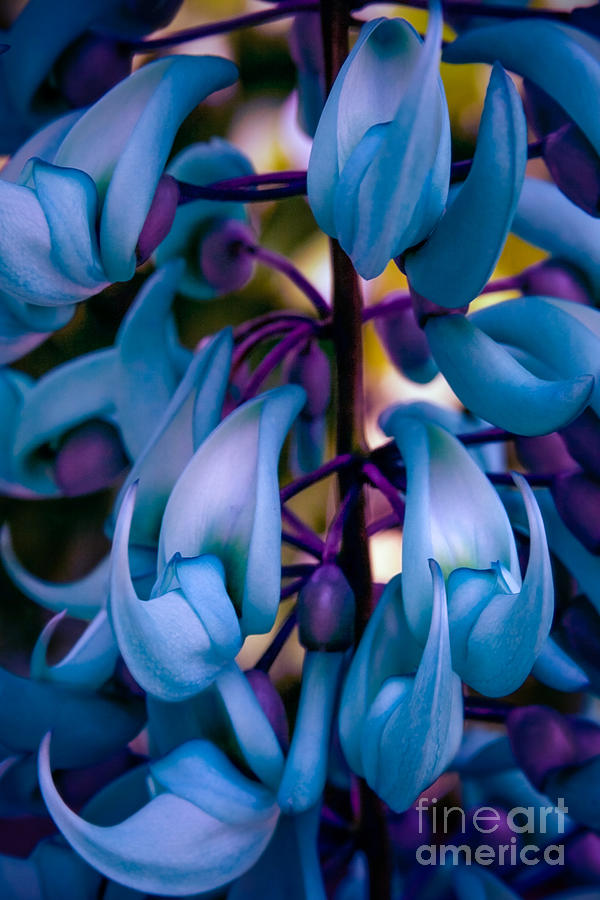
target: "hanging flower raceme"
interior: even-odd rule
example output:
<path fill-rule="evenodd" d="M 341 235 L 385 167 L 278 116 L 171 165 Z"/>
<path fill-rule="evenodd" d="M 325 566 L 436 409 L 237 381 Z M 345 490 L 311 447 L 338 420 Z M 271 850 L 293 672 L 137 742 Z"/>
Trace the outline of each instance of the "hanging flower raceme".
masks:
<path fill-rule="evenodd" d="M 347 674 L 341 699 L 339 725 L 343 751 L 352 770 L 366 779 L 368 783 L 391 808 L 398 812 L 409 808 L 422 790 L 431 785 L 451 761 L 459 746 L 462 734 L 462 696 L 460 679 L 452 670 L 444 580 L 438 564 L 431 560 L 431 570 L 429 619 L 424 648 L 415 638 L 407 620 L 406 602 L 407 590 L 400 576 L 396 576 L 387 586 L 367 626 Z"/>
<path fill-rule="evenodd" d="M 31 332 L 38 332 L 37 343 L 50 328 L 62 327 L 72 314 L 75 303 L 101 291 L 112 282 L 129 280 L 140 262 L 147 258 L 168 232 L 174 217 L 179 196 L 175 182 L 162 174 L 176 133 L 183 119 L 209 94 L 232 83 L 238 74 L 234 64 L 217 57 L 167 57 L 146 65 L 110 91 L 80 117 L 57 121 L 33 137 L 11 160 L 0 178 L 0 312 L 6 360 L 22 354 L 24 344 L 30 350 Z"/>
<path fill-rule="evenodd" d="M 361 275 L 369 279 L 381 273 L 389 261 L 428 236 L 443 212 L 448 191 L 450 170 L 450 130 L 446 103 L 438 69 L 442 25 L 441 6 L 436 2 L 431 4 L 430 22 L 424 44 L 406 21 L 377 19 L 364 26 L 358 40 L 342 67 L 327 100 L 315 136 L 308 169 L 308 198 L 318 224 L 328 234 L 337 238 Z"/>
<path fill-rule="evenodd" d="M 267 393 L 247 403 L 230 415 L 199 447 L 174 486 L 163 514 L 159 540 L 156 583 L 149 601 L 140 600 L 131 581 L 128 558 L 129 531 L 135 505 L 135 490 L 132 486 L 121 506 L 114 537 L 109 610 L 119 647 L 135 679 L 150 693 L 167 700 L 179 700 L 199 692 L 231 664 L 246 634 L 266 632 L 272 627 L 279 603 L 280 585 L 280 514 L 277 461 L 286 433 L 305 401 L 304 391 L 292 385 Z"/>
<path fill-rule="evenodd" d="M 233 229 L 231 241 L 235 240 L 235 225 L 245 226 L 248 218 L 244 204 L 219 200 L 197 199 L 181 205 L 176 211 L 171 229 L 155 252 L 157 266 L 174 257 L 185 259 L 186 267 L 180 283 L 181 292 L 192 299 L 205 300 L 243 286 L 252 275 L 253 263 L 247 253 L 232 254 L 230 259 L 219 258 L 218 247 L 214 243 L 227 227 Z M 203 186 L 230 179 L 247 176 L 253 173 L 252 165 L 244 155 L 225 140 L 214 138 L 208 143 L 193 144 L 174 157 L 167 169 L 167 174 L 183 182 Z"/>
<path fill-rule="evenodd" d="M 137 38 L 167 24 L 173 18 L 182 0 L 92 0 L 79 4 L 61 0 L 49 4 L 44 0 L 30 0 L 8 30 L 0 33 L 0 41 L 9 44 L 10 52 L 0 63 L 0 153 L 11 153 L 35 131 L 70 108 L 88 106 L 131 72 L 132 55 L 127 38 Z"/>
<path fill-rule="evenodd" d="M 513 692 L 526 679 L 549 634 L 555 604 L 550 561 L 541 515 L 532 492 L 523 476 L 512 475 L 525 503 L 530 532 L 530 552 L 526 575 L 522 581 L 514 538 L 508 518 L 496 491 L 459 441 L 443 428 L 406 413 L 401 406 L 386 412 L 382 427 L 394 437 L 406 466 L 407 490 L 402 554 L 403 587 L 407 620 L 414 634 L 423 642 L 427 634 L 433 604 L 427 560 L 436 558 L 447 580 L 452 666 L 468 685 L 489 696 L 501 696 Z"/>
<path fill-rule="evenodd" d="M 600 312 L 580 304 L 549 297 L 543 298 L 529 296 L 496 304 L 469 316 L 453 315 L 429 317 L 425 325 L 425 332 L 436 363 L 463 404 L 473 412 L 496 425 L 521 435 L 534 436 L 557 430 L 573 420 L 589 405 L 598 411 L 599 391 Z M 576 352 L 566 353 L 564 348 L 569 345 L 576 347 Z"/>

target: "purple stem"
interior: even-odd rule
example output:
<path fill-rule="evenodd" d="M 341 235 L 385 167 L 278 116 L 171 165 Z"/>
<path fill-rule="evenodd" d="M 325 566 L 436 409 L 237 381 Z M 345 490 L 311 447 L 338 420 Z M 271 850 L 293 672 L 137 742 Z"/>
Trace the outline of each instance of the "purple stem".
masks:
<path fill-rule="evenodd" d="M 520 473 L 528 482 L 531 487 L 548 487 L 552 486 L 555 476 L 554 474 Z M 492 473 L 486 472 L 487 477 L 492 483 L 514 487 L 514 482 L 511 475 L 507 473 Z"/>
<path fill-rule="evenodd" d="M 317 568 L 317 564 L 294 564 L 292 565 L 286 565 L 282 566 L 282 577 L 286 578 L 310 576 L 315 570 Z"/>
<path fill-rule="evenodd" d="M 305 0 L 305 2 L 282 2 L 276 7 L 204 25 L 197 26 L 171 33 L 159 38 L 124 41 L 130 49 L 137 53 L 149 53 L 176 45 L 219 34 L 223 34 L 241 29 L 260 25 L 264 23 L 291 16 L 297 12 L 318 11 L 319 3 L 314 0 Z"/>
<path fill-rule="evenodd" d="M 264 325 L 270 322 L 281 321 L 279 322 L 288 321 L 294 324 L 311 321 L 308 317 L 303 314 L 277 310 L 257 317 L 242 323 L 234 328 L 234 334 L 236 341 L 240 341 L 246 338 L 250 334 L 255 332 L 260 329 Z"/>
<path fill-rule="evenodd" d="M 331 563 L 335 561 L 341 549 L 344 527 L 348 514 L 356 502 L 358 495 L 358 485 L 355 484 L 342 499 L 335 516 L 327 532 L 323 554 L 323 563 Z"/>
<path fill-rule="evenodd" d="M 257 344 L 270 337 L 294 329 L 299 323 L 289 320 L 287 321 L 274 321 L 265 323 L 263 327 L 257 330 L 236 346 L 233 356 L 232 367 L 232 373 L 237 370 L 245 358 Z M 306 323 L 311 320 L 305 319 Z"/>
<path fill-rule="evenodd" d="M 320 559 L 322 555 L 324 544 L 323 540 L 292 511 L 288 507 L 282 506 L 282 516 L 295 530 L 301 538 L 307 545 L 312 547 L 314 551 L 313 555 Z"/>
<path fill-rule="evenodd" d="M 296 624 L 296 609 L 294 608 L 290 613 L 281 626 L 270 645 L 257 662 L 254 668 L 267 672 L 274 662 L 290 635 Z"/>
<path fill-rule="evenodd" d="M 515 435 L 502 429 L 493 427 L 479 432 L 466 433 L 455 435 L 465 446 L 487 443 L 509 441 L 514 439 Z"/>
<path fill-rule="evenodd" d="M 456 183 L 465 180 L 472 166 L 473 158 L 452 163 L 451 168 L 451 183 Z M 528 144 L 527 153 L 528 159 L 533 159 L 542 157 L 545 143 L 545 138 L 542 139 Z M 514 7 L 509 8 L 514 9 Z"/>
<path fill-rule="evenodd" d="M 398 495 L 397 489 L 393 485 L 372 462 L 367 462 L 363 467 L 363 472 L 366 478 L 370 481 L 372 485 L 382 493 L 386 499 L 399 520 L 403 522 L 405 510 L 405 504 Z"/>
<path fill-rule="evenodd" d="M 395 513 L 391 513 L 374 521 L 367 526 L 367 535 L 370 537 L 382 531 L 389 530 L 401 526 L 402 522 Z"/>
<path fill-rule="evenodd" d="M 350 452 L 337 456 L 312 472 L 293 481 L 281 489 L 280 494 L 281 502 L 284 503 L 313 484 L 351 465 L 356 464 L 356 456 Z"/>
<path fill-rule="evenodd" d="M 301 196 L 306 194 L 306 179 L 291 182 L 280 187 L 270 188 L 218 188 L 213 186 L 198 185 L 187 182 L 178 181 L 179 191 L 179 206 L 200 199 L 205 199 L 228 202 L 264 202 L 270 200 L 276 200 L 294 196 Z"/>
<path fill-rule="evenodd" d="M 513 705 L 491 698 L 482 698 L 468 695 L 463 698 L 465 717 L 480 720 L 503 723 L 511 710 L 515 708 Z"/>
<path fill-rule="evenodd" d="M 266 378 L 285 358 L 294 347 L 307 339 L 312 330 L 312 326 L 299 325 L 285 338 L 278 343 L 272 350 L 267 353 L 256 368 L 245 386 L 240 403 L 254 396 Z"/>
<path fill-rule="evenodd" d="M 306 180 L 307 174 L 306 170 L 281 170 L 278 171 L 259 174 L 254 173 L 249 175 L 222 180 L 214 183 L 211 186 L 215 188 L 239 188 L 250 187 L 260 185 L 279 185 Z"/>
<path fill-rule="evenodd" d="M 444 0 L 443 5 L 444 12 L 463 13 L 472 16 L 479 15 L 489 17 L 507 18 L 511 19 L 518 18 L 545 18 L 553 20 L 569 22 L 570 11 L 534 8 L 529 6 L 519 7 L 507 4 L 483 4 L 472 2 L 468 0 Z M 406 6 L 421 9 L 428 9 L 428 0 L 406 0 Z M 380 2 L 382 0 L 366 0 L 352 7 L 355 11 Z M 393 4 L 395 0 L 383 0 L 383 2 Z"/>
<path fill-rule="evenodd" d="M 397 298 L 391 301 L 384 301 L 376 304 L 370 307 L 365 308 L 363 312 L 363 322 L 369 321 L 375 318 L 380 318 L 394 315 L 404 310 L 412 305 L 411 295 L 409 293 Z"/>
<path fill-rule="evenodd" d="M 295 285 L 299 288 L 313 305 L 321 318 L 326 318 L 331 314 L 331 310 L 325 299 L 308 279 L 284 256 L 276 252 L 260 246 L 248 247 L 248 252 L 259 261 L 284 275 Z"/>
<path fill-rule="evenodd" d="M 297 593 L 301 589 L 308 579 L 307 577 L 301 577 L 292 582 L 281 589 L 280 596 L 281 600 L 287 599 Z"/>
<path fill-rule="evenodd" d="M 315 557 L 320 559 L 321 553 L 317 551 L 313 545 L 307 542 L 300 537 L 285 531 L 282 531 L 282 541 Z"/>

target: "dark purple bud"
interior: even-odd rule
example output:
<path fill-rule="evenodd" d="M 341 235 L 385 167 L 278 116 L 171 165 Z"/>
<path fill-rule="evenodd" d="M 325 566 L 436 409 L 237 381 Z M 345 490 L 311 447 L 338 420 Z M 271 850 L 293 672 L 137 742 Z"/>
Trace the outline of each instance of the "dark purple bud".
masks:
<path fill-rule="evenodd" d="M 569 721 L 576 746 L 577 764 L 582 765 L 600 755 L 600 726 L 591 720 L 575 716 L 570 716 Z"/>
<path fill-rule="evenodd" d="M 109 424 L 101 421 L 92 421 L 76 427 L 65 436 L 58 451 L 54 468 L 54 479 L 65 496 L 75 496 L 99 490 L 113 483 L 116 477 L 122 473 L 128 464 L 118 432 Z"/>
<path fill-rule="evenodd" d="M 519 459 L 527 469 L 538 474 L 553 474 L 576 469 L 577 465 L 568 452 L 562 438 L 557 432 L 539 437 L 531 437 L 515 436 L 515 446 Z"/>
<path fill-rule="evenodd" d="M 302 589 L 298 597 L 297 614 L 300 643 L 309 650 L 337 652 L 344 650 L 351 646 L 354 640 L 354 626 L 356 606 L 354 594 L 342 571 L 334 564 L 327 563 L 316 571 Z"/>
<path fill-rule="evenodd" d="M 409 306 L 387 315 L 378 316 L 375 320 L 375 329 L 392 363 L 408 378 L 418 383 L 425 384 L 432 380 L 437 373 L 438 369 L 431 355 L 428 342 L 424 332 L 418 325 L 413 308 Z M 397 298 L 394 294 L 387 299 L 392 302 Z"/>
<path fill-rule="evenodd" d="M 168 234 L 171 228 L 176 212 L 179 199 L 179 190 L 177 182 L 172 176 L 163 174 L 159 180 L 149 211 L 139 236 L 136 250 L 137 264 L 141 265 L 148 260 L 154 251 Z"/>
<path fill-rule="evenodd" d="M 310 419 L 317 419 L 325 415 L 329 405 L 331 384 L 331 377 L 329 359 L 316 340 L 312 341 L 295 356 L 290 366 L 288 377 L 290 383 L 302 386 L 306 391 L 307 399 L 302 412 L 303 416 Z"/>
<path fill-rule="evenodd" d="M 506 721 L 508 735 L 514 755 L 518 764 L 534 786 L 541 789 L 549 773 L 566 766 L 573 765 L 576 761 L 576 745 L 568 720 L 553 709 L 543 706 L 529 706 L 513 709 L 508 715 Z"/>
<path fill-rule="evenodd" d="M 413 303 L 414 314 L 420 328 L 424 328 L 428 320 L 434 317 L 452 315 L 463 315 L 467 313 L 468 309 L 468 304 L 462 307 L 454 309 L 450 309 L 438 305 L 416 293 L 411 289 L 411 295 Z"/>
<path fill-rule="evenodd" d="M 232 219 L 218 221 L 214 228 L 203 238 L 198 249 L 199 266 L 205 279 L 221 294 L 241 289 L 252 278 L 254 267 L 254 260 L 250 249 L 255 243 L 254 237 L 250 229 L 241 222 Z"/>
<path fill-rule="evenodd" d="M 537 136 L 541 138 L 559 129 L 564 125 L 572 121 L 561 106 L 537 85 L 525 78 L 523 82 L 523 102 L 528 121 Z"/>
<path fill-rule="evenodd" d="M 271 681 L 268 674 L 258 669 L 249 669 L 245 674 L 260 705 L 268 719 L 283 750 L 287 751 L 289 744 L 289 726 L 283 701 Z"/>
<path fill-rule="evenodd" d="M 570 454 L 590 476 L 600 479 L 600 419 L 592 409 L 588 407 L 576 420 L 560 430 Z"/>
<path fill-rule="evenodd" d="M 508 814 L 506 810 L 495 805 L 477 807 L 467 812 L 466 818 L 466 828 L 464 842 L 471 846 L 474 850 L 483 842 L 497 850 L 494 856 L 493 868 L 502 868 L 509 865 L 508 860 L 504 861 L 504 854 L 500 853 L 498 849 L 501 845 L 510 845 L 514 832 L 510 827 L 508 820 Z M 448 814 L 448 821 L 452 822 L 451 814 Z"/>
<path fill-rule="evenodd" d="M 581 470 L 557 476 L 553 481 L 551 488 L 557 511 L 568 528 L 589 551 L 594 554 L 600 554 L 600 482 L 588 478 Z"/>
<path fill-rule="evenodd" d="M 126 44 L 107 37 L 91 33 L 86 33 L 66 49 L 57 62 L 55 68 L 56 85 L 62 95 L 73 109 L 90 105 L 102 97 L 105 93 L 130 74 L 133 54 Z"/>
<path fill-rule="evenodd" d="M 124 0 L 124 4 L 125 8 L 136 21 L 142 25 L 146 26 L 146 30 L 154 30 L 169 24 L 182 5 L 183 0 Z"/>
<path fill-rule="evenodd" d="M 529 269 L 524 273 L 521 283 L 521 288 L 524 294 L 529 295 L 556 297 L 591 306 L 592 301 L 584 275 L 567 263 L 550 259 L 539 264 Z"/>
<path fill-rule="evenodd" d="M 571 201 L 590 215 L 596 217 L 600 217 L 600 158 L 592 145 L 578 127 L 573 123 L 569 123 L 549 135 L 544 143 L 543 158 L 557 186 Z"/>
<path fill-rule="evenodd" d="M 596 881 L 600 878 L 600 836 L 590 830 L 570 838 L 565 845 L 565 861 L 572 871 L 576 872 L 578 879 Z M 583 896 L 592 897 L 591 893 Z"/>
<path fill-rule="evenodd" d="M 560 626 L 566 649 L 572 653 L 585 670 L 589 677 L 600 683 L 600 615 L 584 597 L 575 598 L 561 617 Z"/>

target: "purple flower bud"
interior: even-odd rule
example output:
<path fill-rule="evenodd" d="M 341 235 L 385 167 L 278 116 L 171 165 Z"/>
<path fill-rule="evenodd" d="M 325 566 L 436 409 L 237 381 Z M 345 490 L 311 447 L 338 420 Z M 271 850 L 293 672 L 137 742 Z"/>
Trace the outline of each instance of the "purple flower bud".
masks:
<path fill-rule="evenodd" d="M 335 652 L 344 650 L 351 646 L 354 640 L 355 600 L 353 592 L 342 571 L 334 564 L 329 563 L 320 567 L 312 576 L 302 589 L 298 597 L 297 612 L 300 642 L 306 649 Z"/>
<path fill-rule="evenodd" d="M 240 221 L 232 220 L 219 220 L 214 229 L 208 232 L 201 242 L 198 251 L 199 264 L 204 277 L 214 288 L 223 293 L 239 290 L 251 279 L 254 268 L 254 261 L 250 249 L 254 244 L 254 237 L 250 229 Z"/>
<path fill-rule="evenodd" d="M 179 197 L 179 189 L 176 181 L 172 176 L 163 174 L 160 179 L 147 216 L 139 236 L 136 249 L 137 264 L 141 265 L 148 259 L 170 231 L 176 213 Z"/>
<path fill-rule="evenodd" d="M 531 437 L 515 436 L 515 446 L 519 459 L 528 470 L 541 474 L 553 474 L 576 469 L 577 465 L 568 452 L 561 436 L 556 431 L 539 437 Z"/>
<path fill-rule="evenodd" d="M 493 803 L 492 805 L 474 809 L 469 811 L 466 816 L 466 832 L 464 841 L 475 850 L 482 842 L 482 833 L 485 834 L 485 843 L 496 849 L 503 845 L 510 844 L 510 840 L 514 833 L 508 822 L 508 812 Z M 504 855 L 496 851 L 492 868 L 503 868 L 510 863 L 504 860 Z M 449 822 L 453 821 L 449 816 Z"/>
<path fill-rule="evenodd" d="M 570 716 L 569 723 L 575 740 L 577 757 L 577 764 L 582 765 L 600 755 L 600 726 L 591 720 L 575 716 Z"/>
<path fill-rule="evenodd" d="M 75 496 L 99 490 L 108 486 L 121 474 L 128 464 L 118 433 L 110 424 L 100 421 L 91 421 L 77 427 L 68 433 L 62 442 L 55 461 L 54 474 L 55 481 L 65 496 Z"/>
<path fill-rule="evenodd" d="M 325 415 L 329 405 L 331 385 L 331 377 L 329 359 L 316 341 L 312 341 L 295 356 L 289 368 L 288 377 L 289 382 L 305 388 L 307 399 L 301 415 L 309 419 L 317 419 Z"/>
<path fill-rule="evenodd" d="M 529 706 L 514 709 L 508 714 L 506 722 L 509 740 L 517 762 L 533 785 L 538 788 L 542 788 L 546 779 L 550 773 L 563 767 L 575 764 L 577 758 L 575 741 L 567 720 L 553 709 L 543 706 Z"/>
<path fill-rule="evenodd" d="M 565 861 L 572 871 L 576 872 L 579 879 L 597 881 L 600 877 L 600 836 L 590 830 L 569 839 L 565 847 Z"/>
<path fill-rule="evenodd" d="M 428 342 L 424 332 L 418 325 L 413 308 L 409 306 L 389 315 L 380 316 L 375 319 L 375 329 L 392 363 L 408 378 L 418 383 L 425 384 L 432 380 L 438 372 L 437 367 L 431 355 Z M 396 295 L 390 295 L 389 301 L 396 299 Z"/>
<path fill-rule="evenodd" d="M 590 476 L 600 480 L 600 419 L 594 411 L 588 406 L 581 415 L 567 426 L 561 430 L 561 434 L 571 455 Z"/>
<path fill-rule="evenodd" d="M 260 705 L 270 723 L 277 738 L 283 750 L 287 751 L 289 744 L 289 726 L 285 709 L 282 699 L 269 678 L 268 674 L 258 669 L 249 669 L 245 674 Z"/>
<path fill-rule="evenodd" d="M 109 90 L 131 73 L 132 53 L 126 44 L 107 37 L 91 33 L 87 33 L 74 42 L 61 56 L 55 66 L 55 76 L 58 89 L 71 107 L 76 108 L 90 105 L 99 99 Z"/>
<path fill-rule="evenodd" d="M 446 308 L 439 305 L 418 294 L 411 289 L 411 295 L 413 303 L 414 313 L 419 327 L 424 328 L 428 320 L 435 317 L 453 315 L 463 315 L 467 313 L 468 309 L 468 304 L 462 307 L 451 309 Z"/>
<path fill-rule="evenodd" d="M 560 475 L 554 479 L 551 489 L 557 510 L 563 521 L 569 529 L 592 554 L 600 554 L 600 482 L 588 478 L 581 470 Z"/>
<path fill-rule="evenodd" d="M 565 112 L 561 106 L 539 87 L 528 79 L 523 78 L 523 101 L 527 119 L 537 136 L 541 138 L 559 129 L 564 125 L 571 122 L 570 118 Z"/>
<path fill-rule="evenodd" d="M 549 259 L 529 269 L 525 272 L 521 282 L 521 290 L 527 295 L 557 297 L 586 305 L 591 305 L 591 297 L 584 276 L 572 266 L 565 262 Z"/>
<path fill-rule="evenodd" d="M 590 215 L 600 217 L 600 159 L 592 145 L 581 131 L 574 123 L 568 123 L 549 135 L 544 142 L 543 158 L 557 186 L 571 201 Z"/>

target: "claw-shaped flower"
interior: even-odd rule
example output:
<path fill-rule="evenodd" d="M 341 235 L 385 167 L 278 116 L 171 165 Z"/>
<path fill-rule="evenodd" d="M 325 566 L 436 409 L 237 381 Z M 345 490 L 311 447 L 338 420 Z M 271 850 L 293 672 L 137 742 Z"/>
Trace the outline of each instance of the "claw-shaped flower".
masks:
<path fill-rule="evenodd" d="M 448 112 L 438 70 L 442 23 L 441 6 L 433 1 L 427 35 L 424 44 L 406 21 L 377 19 L 364 26 L 356 44 L 341 69 L 325 105 L 316 131 L 308 169 L 308 199 L 319 226 L 328 234 L 337 238 L 363 278 L 372 278 L 380 274 L 390 260 L 425 239 L 442 214 L 448 192 L 450 168 L 450 140 Z"/>
<path fill-rule="evenodd" d="M 427 559 L 437 558 L 447 581 L 453 667 L 470 686 L 492 697 L 513 692 L 527 677 L 548 635 L 552 621 L 554 596 L 550 561 L 541 515 L 530 487 L 522 476 L 512 475 L 525 503 L 530 532 L 530 554 L 526 575 L 522 581 L 510 523 L 499 497 L 486 477 L 457 439 L 440 427 L 410 418 L 400 406 L 384 415 L 384 429 L 395 438 L 407 469 L 406 515 L 403 542 L 403 585 L 407 619 L 415 635 L 423 642 L 430 622 L 432 601 Z"/>
<path fill-rule="evenodd" d="M 366 778 L 368 783 L 391 808 L 398 812 L 408 809 L 418 795 L 442 773 L 458 749 L 462 734 L 462 696 L 460 679 L 452 670 L 444 580 L 438 564 L 431 560 L 433 600 L 424 649 L 415 638 L 407 621 L 405 599 L 407 592 L 400 576 L 396 576 L 387 586 L 368 624 L 352 662 L 344 686 L 340 709 L 340 735 L 345 756 L 353 771 Z"/>

